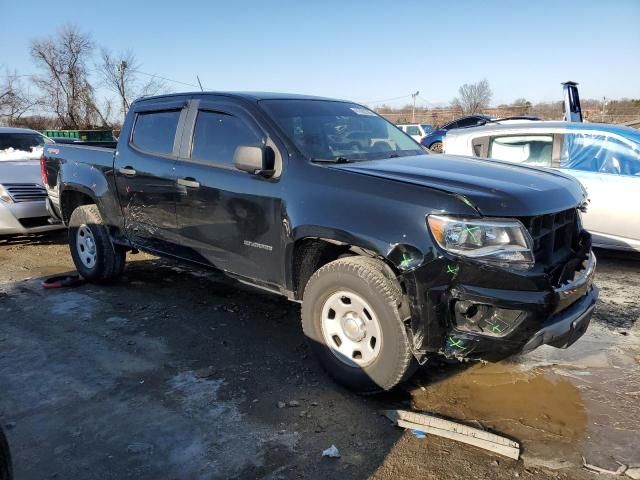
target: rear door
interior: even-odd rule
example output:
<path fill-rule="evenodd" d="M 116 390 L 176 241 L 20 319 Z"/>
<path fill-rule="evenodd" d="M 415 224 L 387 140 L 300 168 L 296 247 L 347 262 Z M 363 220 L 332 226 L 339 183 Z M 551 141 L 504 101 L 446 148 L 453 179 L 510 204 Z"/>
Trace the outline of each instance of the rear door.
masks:
<path fill-rule="evenodd" d="M 264 145 L 269 143 L 268 137 L 249 112 L 232 100 L 207 101 L 193 100 L 179 160 L 176 166 L 176 178 L 179 189 L 177 216 L 181 244 L 186 247 L 185 254 L 190 259 L 251 279 L 275 285 L 279 284 L 281 249 L 281 200 L 279 174 L 269 179 L 239 171 L 233 166 L 233 157 L 237 147 L 243 145 Z M 282 159 L 277 153 L 276 158 L 282 172 Z"/>
<path fill-rule="evenodd" d="M 116 186 L 123 213 L 126 233 L 129 239 L 139 247 L 174 255 L 176 250 L 177 228 L 175 206 L 179 191 L 176 181 L 174 169 L 180 144 L 182 127 L 187 111 L 186 100 L 173 100 L 155 102 L 151 105 L 139 105 L 135 107 L 129 138 L 123 139 L 119 142 L 114 163 Z"/>

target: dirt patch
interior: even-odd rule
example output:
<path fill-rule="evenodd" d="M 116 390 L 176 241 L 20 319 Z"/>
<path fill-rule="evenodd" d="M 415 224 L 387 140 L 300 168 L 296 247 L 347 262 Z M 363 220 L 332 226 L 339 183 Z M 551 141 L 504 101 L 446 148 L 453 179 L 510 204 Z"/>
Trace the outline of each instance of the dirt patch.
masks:
<path fill-rule="evenodd" d="M 14 455 L 17 478 L 200 478 L 439 478 L 591 478 L 578 466 L 579 455 L 608 468 L 617 461 L 635 462 L 640 428 L 638 313 L 629 302 L 640 295 L 639 263 L 626 259 L 600 258 L 597 282 L 603 291 L 602 302 L 587 335 L 567 351 L 545 348 L 497 365 L 427 365 L 408 387 L 374 398 L 355 396 L 331 382 L 311 357 L 300 329 L 298 305 L 239 285 L 216 272 L 199 271 L 141 254 L 130 257 L 125 277 L 113 285 L 102 287 L 86 284 L 72 289 L 46 290 L 39 285 L 43 277 L 73 271 L 64 234 L 49 236 L 0 242 L 0 419 L 14 427 L 7 431 Z M 441 438 L 418 438 L 395 427 L 377 413 L 381 409 L 410 407 L 449 416 L 508 435 L 522 442 L 524 461 L 510 461 Z M 321 452 L 334 443 L 341 452 L 341 459 L 321 458 Z"/>

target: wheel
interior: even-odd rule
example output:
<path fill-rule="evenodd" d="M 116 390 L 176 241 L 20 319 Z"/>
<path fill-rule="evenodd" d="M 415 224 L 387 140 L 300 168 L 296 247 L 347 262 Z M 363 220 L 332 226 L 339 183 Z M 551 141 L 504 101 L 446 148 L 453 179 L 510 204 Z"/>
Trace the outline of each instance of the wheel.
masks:
<path fill-rule="evenodd" d="M 88 281 L 96 283 L 103 283 L 113 279 L 120 275 L 124 270 L 126 255 L 126 250 L 122 247 L 112 243 L 107 228 L 104 224 L 100 213 L 96 205 L 85 205 L 74 209 L 69 222 L 69 242 L 71 254 L 76 268 L 82 277 Z"/>
<path fill-rule="evenodd" d="M 327 373 L 339 383 L 359 393 L 374 393 L 389 390 L 409 377 L 418 365 L 410 349 L 410 344 L 401 313 L 406 306 L 401 289 L 391 269 L 379 260 L 362 257 L 349 257 L 336 260 L 322 267 L 312 275 L 304 290 L 302 309 L 302 326 L 312 350 Z"/>
<path fill-rule="evenodd" d="M 430 150 L 435 153 L 442 153 L 443 151 L 443 143 L 438 141 L 439 142 L 435 142 L 430 145 L 429 150 Z"/>

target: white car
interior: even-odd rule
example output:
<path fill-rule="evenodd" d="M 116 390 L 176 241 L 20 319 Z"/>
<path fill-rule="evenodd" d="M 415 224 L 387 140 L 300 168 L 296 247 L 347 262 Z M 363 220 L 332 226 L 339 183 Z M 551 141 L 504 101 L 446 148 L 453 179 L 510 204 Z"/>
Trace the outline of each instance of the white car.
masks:
<path fill-rule="evenodd" d="M 398 124 L 397 127 L 406 133 L 419 143 L 423 137 L 429 135 L 433 130 L 433 126 L 428 124 Z"/>
<path fill-rule="evenodd" d="M 590 202 L 583 218 L 584 227 L 592 234 L 594 246 L 619 250 L 640 250 L 640 147 L 640 131 L 625 126 L 606 124 L 538 121 L 525 124 L 490 125 L 451 131 L 445 136 L 444 153 L 481 157 L 548 168 L 555 168 L 571 175 L 581 182 L 589 194 Z"/>
<path fill-rule="evenodd" d="M 36 131 L 22 128 L 0 128 L 0 235 L 40 233 L 46 231 L 65 228 L 63 224 L 52 219 L 49 214 L 46 205 L 47 193 L 42 184 L 40 160 L 44 144 L 54 143 L 48 138 Z"/>

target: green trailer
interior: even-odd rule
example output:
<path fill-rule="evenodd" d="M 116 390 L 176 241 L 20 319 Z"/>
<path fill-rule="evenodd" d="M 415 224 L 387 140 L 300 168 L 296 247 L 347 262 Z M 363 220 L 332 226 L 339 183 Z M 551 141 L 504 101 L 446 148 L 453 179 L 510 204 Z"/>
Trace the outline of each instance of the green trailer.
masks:
<path fill-rule="evenodd" d="M 44 130 L 40 132 L 51 138 L 64 138 L 77 139 L 83 141 L 87 141 L 98 142 L 103 141 L 112 142 L 116 140 L 114 137 L 112 130 Z"/>

